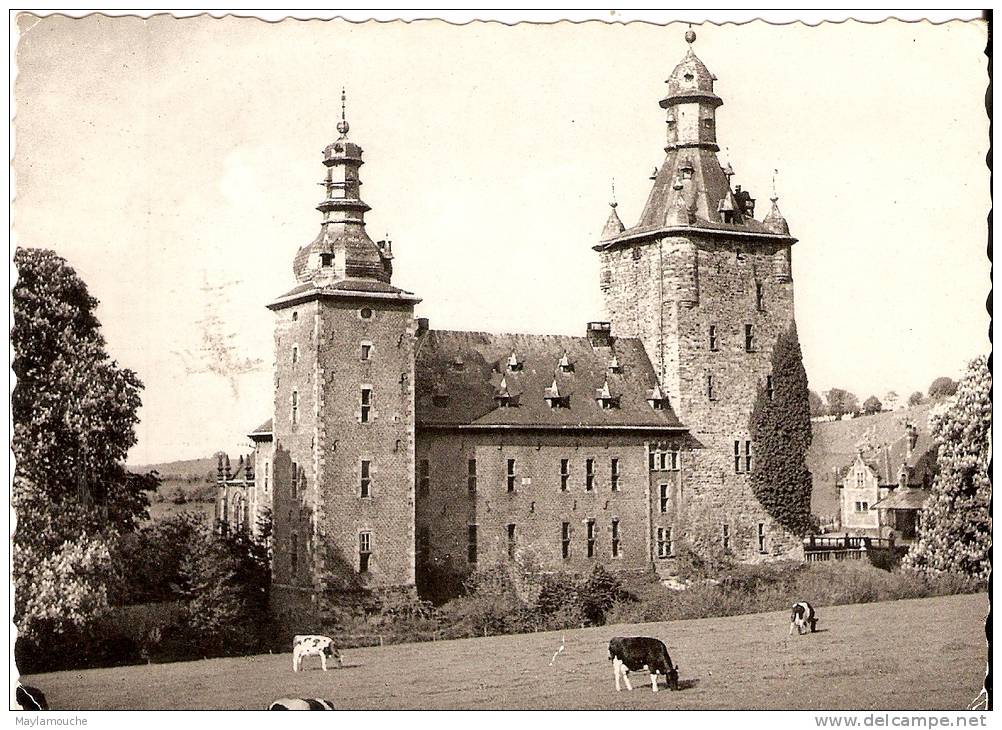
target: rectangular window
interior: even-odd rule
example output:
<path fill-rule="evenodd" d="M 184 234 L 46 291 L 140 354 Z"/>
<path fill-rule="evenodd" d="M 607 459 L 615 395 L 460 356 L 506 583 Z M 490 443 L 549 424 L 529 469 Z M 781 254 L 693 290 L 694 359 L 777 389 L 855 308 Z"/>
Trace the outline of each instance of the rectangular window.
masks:
<path fill-rule="evenodd" d="M 744 464 L 746 472 L 751 472 L 752 468 L 752 458 L 751 445 L 752 443 L 749 439 L 744 442 Z"/>
<path fill-rule="evenodd" d="M 507 470 L 506 474 L 507 486 L 507 491 L 510 493 L 515 491 L 516 477 L 516 464 L 515 459 L 507 459 Z"/>
<path fill-rule="evenodd" d="M 295 365 L 298 361 L 298 346 L 293 345 L 291 353 L 292 357 L 292 364 Z"/>
<path fill-rule="evenodd" d="M 725 551 L 727 551 L 730 549 L 729 538 L 730 540 L 729 526 L 728 524 L 722 524 L 722 546 Z"/>
<path fill-rule="evenodd" d="M 468 492 L 472 494 L 477 491 L 477 459 L 468 459 Z"/>
<path fill-rule="evenodd" d="M 370 420 L 370 415 L 372 403 L 372 388 L 363 386 L 361 389 L 361 423 L 368 423 Z"/>
<path fill-rule="evenodd" d="M 766 553 L 766 542 L 765 523 L 758 523 L 757 529 L 758 549 L 759 553 Z"/>
<path fill-rule="evenodd" d="M 680 454 L 678 446 L 673 446 L 669 452 L 668 451 L 669 462 L 668 466 L 671 471 L 676 471 L 680 470 Z"/>
<path fill-rule="evenodd" d="M 592 491 L 594 488 L 595 479 L 594 468 L 594 459 L 589 457 L 586 461 L 586 491 Z"/>
<path fill-rule="evenodd" d="M 716 398 L 714 387 L 714 382 L 712 374 L 707 374 L 706 379 L 706 391 L 708 400 L 715 400 Z"/>
<path fill-rule="evenodd" d="M 657 556 L 660 558 L 667 558 L 672 556 L 672 528 L 659 527 L 657 530 Z"/>
<path fill-rule="evenodd" d="M 709 347 L 710 351 L 718 351 L 718 341 L 716 327 L 715 325 L 709 325 Z"/>
<path fill-rule="evenodd" d="M 421 527 L 418 531 L 418 555 L 421 563 L 426 564 L 429 562 L 430 552 L 430 531 L 428 527 Z"/>
<path fill-rule="evenodd" d="M 754 352 L 754 344 L 753 325 L 749 324 L 746 324 L 744 329 L 745 331 L 745 350 L 748 352 Z"/>
<path fill-rule="evenodd" d="M 292 425 L 296 425 L 298 422 L 298 405 L 299 407 L 298 391 L 293 390 L 291 396 L 291 421 Z"/>
<path fill-rule="evenodd" d="M 516 524 L 508 524 L 506 528 L 507 532 L 507 551 L 509 560 L 515 560 L 516 544 Z"/>
<path fill-rule="evenodd" d="M 659 494 L 660 512 L 665 515 L 668 512 L 669 496 L 669 484 L 660 484 L 659 489 Z"/>
<path fill-rule="evenodd" d="M 298 496 L 299 478 L 299 470 L 296 462 L 292 462 L 291 467 L 291 494 L 294 499 Z"/>
<path fill-rule="evenodd" d="M 322 267 L 329 267 L 333 266 L 334 255 L 331 253 L 321 253 L 320 257 Z"/>
<path fill-rule="evenodd" d="M 764 285 L 760 282 L 756 282 L 756 307 L 758 311 L 764 311 Z"/>
<path fill-rule="evenodd" d="M 468 551 L 468 563 L 477 563 L 478 554 L 477 541 L 477 525 L 468 525 L 468 543 L 467 547 Z"/>
<path fill-rule="evenodd" d="M 595 521 L 589 519 L 586 523 L 587 528 L 586 532 L 587 546 L 587 557 L 591 558 L 595 556 L 595 544 L 596 540 Z"/>
<path fill-rule="evenodd" d="M 741 464 L 740 441 L 736 440 L 734 442 L 734 469 L 736 473 L 741 473 Z"/>
<path fill-rule="evenodd" d="M 422 495 L 428 495 L 430 492 L 430 462 L 426 458 L 419 461 L 419 493 Z"/>
<path fill-rule="evenodd" d="M 766 377 L 766 395 L 769 400 L 774 400 L 774 383 L 772 374 Z"/>
<path fill-rule="evenodd" d="M 569 467 L 569 459 L 560 459 L 560 483 L 561 491 L 568 491 L 569 478 L 570 474 Z"/>
<path fill-rule="evenodd" d="M 298 535 L 293 532 L 290 538 L 290 567 L 291 575 L 295 577 L 298 572 Z"/>
<path fill-rule="evenodd" d="M 364 341 L 361 345 L 361 349 L 360 358 L 362 361 L 366 361 L 370 359 L 372 348 L 372 344 Z"/>
<path fill-rule="evenodd" d="M 561 528 L 561 544 L 562 558 L 567 560 L 570 556 L 571 532 L 571 526 L 569 522 L 563 522 Z"/>
<path fill-rule="evenodd" d="M 265 461 L 264 465 L 263 484 L 263 489 L 266 494 L 269 490 L 270 461 Z"/>
<path fill-rule="evenodd" d="M 858 489 L 862 489 L 864 485 L 864 476 L 862 472 L 858 472 L 856 476 L 856 485 Z"/>
<path fill-rule="evenodd" d="M 619 481 L 620 477 L 619 466 L 619 458 L 612 458 L 611 461 L 610 473 L 611 491 L 619 491 Z"/>
<path fill-rule="evenodd" d="M 620 556 L 620 538 L 619 519 L 613 519 L 611 523 L 611 531 L 612 535 L 611 546 L 611 553 L 613 558 Z"/>
<path fill-rule="evenodd" d="M 370 460 L 362 460 L 360 470 L 360 496 L 363 498 L 367 498 L 371 496 Z"/>
<path fill-rule="evenodd" d="M 359 532 L 359 573 L 367 573 L 369 568 L 369 563 L 372 551 L 371 532 Z"/>

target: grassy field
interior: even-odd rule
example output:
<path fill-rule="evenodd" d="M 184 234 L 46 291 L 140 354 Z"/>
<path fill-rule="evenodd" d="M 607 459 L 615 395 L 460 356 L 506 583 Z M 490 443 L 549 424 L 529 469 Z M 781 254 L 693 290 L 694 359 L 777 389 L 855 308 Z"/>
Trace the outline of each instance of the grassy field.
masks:
<path fill-rule="evenodd" d="M 822 608 L 818 634 L 788 637 L 789 613 L 779 612 L 719 618 L 356 649 L 345 652 L 345 668 L 321 672 L 317 660 L 307 660 L 306 670 L 296 674 L 291 671 L 291 653 L 146 666 L 62 672 L 29 676 L 24 681 L 44 690 L 53 709 L 259 709 L 280 696 L 329 697 L 342 709 L 964 709 L 977 696 L 983 680 L 986 657 L 984 620 L 989 605 L 985 595 L 958 596 Z M 680 670 L 682 691 L 652 693 L 646 676 L 633 675 L 635 691 L 616 693 L 605 645 L 614 635 L 650 635 L 663 638 Z M 549 665 L 563 638 L 566 648 Z"/>

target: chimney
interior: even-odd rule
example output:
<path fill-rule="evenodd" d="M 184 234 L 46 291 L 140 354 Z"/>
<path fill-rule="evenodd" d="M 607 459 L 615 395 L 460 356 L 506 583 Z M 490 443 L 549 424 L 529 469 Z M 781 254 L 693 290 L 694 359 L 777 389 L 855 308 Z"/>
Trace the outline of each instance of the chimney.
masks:
<path fill-rule="evenodd" d="M 587 323 L 586 335 L 590 343 L 593 348 L 602 347 L 610 347 L 612 338 L 611 335 L 611 322 L 592 321 Z"/>
<path fill-rule="evenodd" d="M 417 332 L 419 335 L 423 333 L 428 331 L 430 327 L 430 322 L 429 318 L 421 317 L 417 319 Z"/>

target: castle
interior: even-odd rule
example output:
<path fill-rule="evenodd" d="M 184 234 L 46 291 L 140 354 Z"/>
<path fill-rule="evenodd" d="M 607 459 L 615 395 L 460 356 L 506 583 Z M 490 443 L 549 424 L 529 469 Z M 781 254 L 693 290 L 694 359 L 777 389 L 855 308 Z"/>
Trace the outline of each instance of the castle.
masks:
<path fill-rule="evenodd" d="M 667 79 L 668 93 L 660 102 L 667 121 L 666 153 L 639 221 L 627 229 L 613 206 L 596 245 L 607 321 L 586 323 L 583 336 L 548 336 L 436 330 L 413 314 L 419 297 L 392 284 L 392 243 L 371 240 L 365 229 L 366 203 L 360 198 L 362 148 L 349 138 L 343 108 L 338 139 L 324 148 L 325 192 L 320 233 L 293 258 L 297 286 L 268 305 L 275 315 L 274 417 L 251 434 L 255 447 L 242 479 L 221 478 L 219 513 L 224 519 L 241 511 L 243 523 L 253 527 L 251 511 L 271 507 L 273 526 L 273 602 L 280 614 L 304 615 L 332 597 L 367 590 L 425 590 L 465 577 L 478 566 L 525 558 L 545 570 L 588 571 L 598 562 L 614 572 L 651 570 L 671 576 L 682 546 L 710 542 L 745 562 L 803 556 L 802 543 L 768 516 L 751 491 L 749 476 L 755 456 L 748 420 L 758 391 L 772 392 L 771 356 L 774 343 L 794 322 L 791 247 L 795 242 L 773 196 L 769 213 L 756 221 L 754 200 L 718 161 L 715 116 L 723 101 L 714 91 L 714 77 L 692 51 L 695 33 L 686 33 L 689 50 Z"/>

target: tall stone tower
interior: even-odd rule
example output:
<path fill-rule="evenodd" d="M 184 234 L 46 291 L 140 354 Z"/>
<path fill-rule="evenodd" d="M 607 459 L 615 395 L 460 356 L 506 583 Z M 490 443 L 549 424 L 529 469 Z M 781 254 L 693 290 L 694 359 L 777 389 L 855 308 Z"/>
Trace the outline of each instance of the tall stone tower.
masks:
<path fill-rule="evenodd" d="M 297 252 L 292 268 L 300 284 L 268 306 L 276 315 L 274 404 L 273 605 L 275 612 L 304 621 L 340 598 L 350 600 L 357 590 L 414 588 L 414 354 L 416 323 L 412 312 L 419 298 L 390 284 L 392 255 L 390 241 L 373 242 L 365 230 L 364 214 L 370 207 L 360 198 L 362 147 L 349 140 L 342 92 L 342 118 L 337 127 L 340 137 L 323 150 L 325 199 L 317 206 L 323 217 L 318 237 Z"/>
<path fill-rule="evenodd" d="M 746 561 L 799 553 L 799 541 L 767 516 L 750 489 L 749 473 L 755 457 L 748 421 L 759 389 L 771 390 L 771 354 L 778 335 L 794 323 L 790 251 L 795 242 L 773 196 L 771 209 L 762 221 L 755 220 L 755 200 L 737 184 L 732 190 L 730 164 L 723 168 L 717 158 L 716 111 L 724 103 L 714 91 L 715 78 L 692 50 L 695 32 L 686 33 L 689 50 L 667 79 L 668 93 L 659 104 L 666 111 L 667 133 L 666 155 L 637 225 L 626 229 L 613 206 L 597 247 L 601 260 L 601 285 L 606 312 L 617 336 L 640 337 L 657 372 L 663 392 L 701 447 L 684 456 L 681 502 L 674 519 L 689 540 L 720 547 Z"/>

